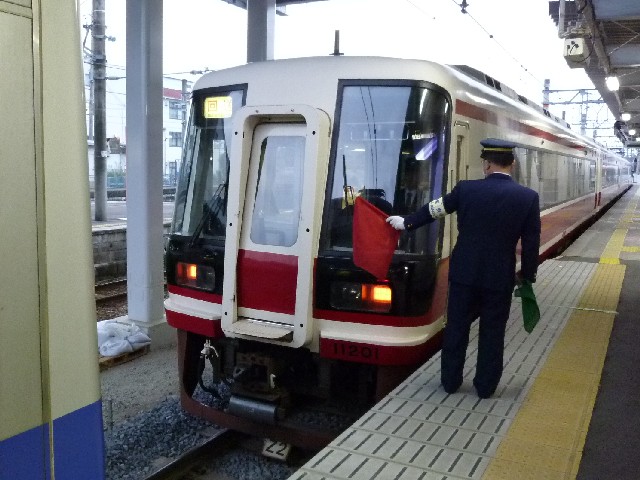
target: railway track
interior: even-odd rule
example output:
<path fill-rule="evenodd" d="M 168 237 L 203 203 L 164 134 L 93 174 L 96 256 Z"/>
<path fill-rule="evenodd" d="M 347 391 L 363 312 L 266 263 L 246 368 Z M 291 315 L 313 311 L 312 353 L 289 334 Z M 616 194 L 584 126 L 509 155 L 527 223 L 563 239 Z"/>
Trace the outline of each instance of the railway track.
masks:
<path fill-rule="evenodd" d="M 294 450 L 285 462 L 279 459 L 269 458 L 263 454 L 263 440 L 253 436 L 235 431 L 224 429 L 211 438 L 145 478 L 144 480 L 220 480 L 256 478 L 256 469 L 261 472 L 260 478 L 283 479 L 288 477 L 304 464 L 317 452 L 311 451 Z"/>
<path fill-rule="evenodd" d="M 95 285 L 95 300 L 98 320 L 106 320 L 122 316 L 127 314 L 128 307 L 127 302 L 127 282 L 126 278 L 121 278 L 99 283 Z M 166 285 L 165 287 L 165 295 L 166 293 Z"/>
<path fill-rule="evenodd" d="M 97 306 L 101 306 L 111 302 L 122 301 L 127 299 L 127 282 L 126 278 L 100 283 L 95 285 L 95 298 Z"/>
<path fill-rule="evenodd" d="M 288 478 L 292 474 L 342 431 L 334 424 L 326 428 L 307 423 L 299 423 L 300 417 L 292 421 L 283 422 L 269 428 L 247 419 L 237 419 L 232 429 L 223 429 L 215 433 L 200 445 L 189 450 L 177 458 L 166 454 L 155 461 L 156 465 L 161 464 L 168 458 L 173 460 L 158 470 L 152 469 L 152 473 L 142 479 L 149 480 L 179 479 L 184 480 L 228 480 L 252 478 L 269 478 L 273 480 Z M 125 278 L 98 284 L 94 288 L 99 321 L 101 309 L 121 308 L 126 315 L 127 297 L 127 283 Z M 269 458 L 262 453 L 268 447 L 276 453 L 275 458 Z M 285 449 L 289 453 L 278 458 L 278 452 Z M 334 412 L 328 411 L 320 414 L 330 416 Z M 274 441 L 265 441 L 264 437 L 273 437 Z M 219 415 L 226 416 L 225 410 L 220 410 Z M 213 419 L 208 419 L 214 426 L 217 422 Z M 105 318 L 113 318 L 113 314 Z"/>
<path fill-rule="evenodd" d="M 248 436 L 228 430 L 222 430 L 199 446 L 195 447 L 144 479 L 145 480 L 167 480 L 179 478 L 191 473 L 198 468 L 201 464 L 209 459 L 222 456 L 226 452 L 240 444 L 241 440 Z"/>

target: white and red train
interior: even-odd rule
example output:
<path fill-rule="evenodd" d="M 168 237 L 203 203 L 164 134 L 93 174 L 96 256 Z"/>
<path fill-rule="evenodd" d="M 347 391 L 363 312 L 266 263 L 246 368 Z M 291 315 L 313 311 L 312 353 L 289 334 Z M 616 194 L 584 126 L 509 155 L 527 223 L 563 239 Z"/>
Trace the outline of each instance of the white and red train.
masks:
<path fill-rule="evenodd" d="M 517 143 L 514 179 L 539 191 L 542 215 L 541 260 L 559 251 L 585 224 L 629 188 L 630 170 L 628 161 L 571 130 L 567 124 L 496 80 L 469 67 L 441 65 L 425 61 L 367 57 L 329 57 L 272 61 L 250 64 L 204 75 L 194 86 L 171 234 L 167 244 L 166 265 L 169 296 L 165 303 L 168 323 L 178 329 L 182 405 L 193 413 L 225 423 L 221 411 L 192 398 L 198 384 L 215 393 L 215 382 L 231 384 L 231 397 L 223 402 L 227 416 L 277 424 L 298 395 L 379 397 L 438 348 L 446 305 L 448 260 L 457 236 L 455 214 L 400 238 L 387 276 L 381 280 L 354 265 L 352 254 L 353 197 L 360 195 L 391 215 L 405 215 L 449 191 L 461 179 L 481 178 L 480 141 L 490 136 Z M 205 359 L 212 366 L 213 378 L 202 378 Z M 418 200 L 406 204 L 405 191 L 411 189 Z"/>

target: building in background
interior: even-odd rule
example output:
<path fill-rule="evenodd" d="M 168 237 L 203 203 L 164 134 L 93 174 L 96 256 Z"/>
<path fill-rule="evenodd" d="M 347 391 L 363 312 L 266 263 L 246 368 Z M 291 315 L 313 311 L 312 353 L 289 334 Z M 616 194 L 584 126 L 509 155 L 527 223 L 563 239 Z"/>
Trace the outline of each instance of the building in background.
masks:
<path fill-rule="evenodd" d="M 126 151 L 126 73 L 123 67 L 107 66 L 106 111 L 106 129 L 109 149 L 102 154 L 107 156 L 107 189 L 124 188 L 126 184 L 126 168 L 127 164 Z M 163 165 L 163 185 L 168 186 L 175 186 L 181 157 L 188 96 L 191 90 L 192 82 L 176 78 L 165 76 L 163 80 L 163 154 L 160 160 Z M 93 101 L 91 88 L 92 84 L 91 65 L 85 62 L 85 84 L 86 118 L 88 137 L 88 158 L 90 187 L 93 188 L 94 171 Z"/>

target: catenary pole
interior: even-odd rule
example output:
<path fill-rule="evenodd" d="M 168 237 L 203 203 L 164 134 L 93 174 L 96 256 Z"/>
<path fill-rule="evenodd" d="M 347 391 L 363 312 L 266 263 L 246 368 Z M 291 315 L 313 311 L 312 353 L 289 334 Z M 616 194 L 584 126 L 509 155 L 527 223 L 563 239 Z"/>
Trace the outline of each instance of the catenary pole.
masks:
<path fill-rule="evenodd" d="M 105 0 L 93 0 L 92 25 L 91 31 L 92 37 L 92 72 L 93 76 L 94 150 L 94 187 L 95 221 L 107 221 L 107 158 L 108 154 L 106 140 L 106 66 L 105 43 Z"/>

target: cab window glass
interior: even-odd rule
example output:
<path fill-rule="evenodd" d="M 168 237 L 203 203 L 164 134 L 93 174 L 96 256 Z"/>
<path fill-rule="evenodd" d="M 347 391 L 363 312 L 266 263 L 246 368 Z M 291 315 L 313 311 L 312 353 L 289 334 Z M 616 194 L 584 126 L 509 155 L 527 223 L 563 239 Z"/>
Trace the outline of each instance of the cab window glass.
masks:
<path fill-rule="evenodd" d="M 347 85 L 343 87 L 339 109 L 339 130 L 330 179 L 328 206 L 323 227 L 325 248 L 337 250 L 351 249 L 353 209 L 355 197 L 360 195 L 388 215 L 404 215 L 414 212 L 434 198 L 442 196 L 443 168 L 448 136 L 447 128 L 450 106 L 445 96 L 438 90 L 411 85 L 402 86 L 384 85 Z M 435 252 L 438 238 L 438 223 L 404 236 L 399 247 L 401 251 L 424 254 Z"/>

